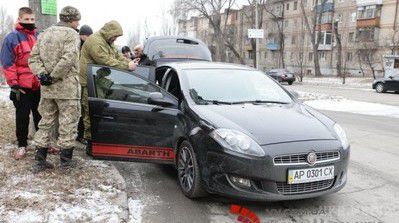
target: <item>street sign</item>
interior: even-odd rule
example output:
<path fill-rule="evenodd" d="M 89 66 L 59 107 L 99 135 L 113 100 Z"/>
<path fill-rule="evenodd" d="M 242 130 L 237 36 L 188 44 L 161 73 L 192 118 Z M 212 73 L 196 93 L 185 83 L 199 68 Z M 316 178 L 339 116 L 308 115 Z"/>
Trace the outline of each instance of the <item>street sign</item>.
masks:
<path fill-rule="evenodd" d="M 260 38 L 260 39 L 264 38 L 264 30 L 262 29 L 248 29 L 248 38 Z"/>
<path fill-rule="evenodd" d="M 41 11 L 43 15 L 57 15 L 57 0 L 41 0 Z"/>

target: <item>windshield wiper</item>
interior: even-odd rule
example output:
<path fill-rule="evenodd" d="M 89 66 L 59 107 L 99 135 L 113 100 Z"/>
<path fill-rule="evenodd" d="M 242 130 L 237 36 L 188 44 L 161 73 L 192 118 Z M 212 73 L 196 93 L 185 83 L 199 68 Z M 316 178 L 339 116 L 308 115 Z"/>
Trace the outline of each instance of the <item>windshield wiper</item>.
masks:
<path fill-rule="evenodd" d="M 269 103 L 274 104 L 291 104 L 288 102 L 277 101 L 265 100 L 250 100 L 246 101 L 242 101 L 232 102 L 232 104 L 243 104 L 247 103 L 258 104 L 265 104 Z"/>
<path fill-rule="evenodd" d="M 191 96 L 196 103 L 199 104 L 206 104 L 204 105 L 211 104 L 217 104 L 215 105 L 222 104 L 230 105 L 233 103 L 229 102 L 222 101 L 216 100 L 211 100 L 203 99 L 202 96 L 198 95 L 198 92 L 194 89 L 190 89 L 189 91 Z"/>

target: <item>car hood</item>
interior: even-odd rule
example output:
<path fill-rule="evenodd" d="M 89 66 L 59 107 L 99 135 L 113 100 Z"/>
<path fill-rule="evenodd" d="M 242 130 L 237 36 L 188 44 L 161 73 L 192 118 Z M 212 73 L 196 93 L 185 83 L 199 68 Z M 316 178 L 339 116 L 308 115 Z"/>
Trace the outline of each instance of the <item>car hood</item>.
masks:
<path fill-rule="evenodd" d="M 263 145 L 295 141 L 318 140 L 334 140 L 335 138 L 327 126 L 332 123 L 324 123 L 311 114 L 302 104 L 281 105 L 275 104 L 254 105 L 252 104 L 244 104 L 242 105 L 195 105 L 194 109 L 202 119 L 206 120 L 217 128 L 226 128 L 239 130 L 245 133 L 254 139 L 258 144 Z"/>

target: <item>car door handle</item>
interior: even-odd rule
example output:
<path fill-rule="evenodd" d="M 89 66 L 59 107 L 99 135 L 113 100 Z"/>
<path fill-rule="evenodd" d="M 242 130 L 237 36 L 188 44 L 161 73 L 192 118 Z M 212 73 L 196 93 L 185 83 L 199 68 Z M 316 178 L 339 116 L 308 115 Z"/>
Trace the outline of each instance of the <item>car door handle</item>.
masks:
<path fill-rule="evenodd" d="M 107 116 L 97 115 L 93 115 L 94 117 L 102 119 L 111 120 L 115 120 L 115 117 L 111 116 Z"/>

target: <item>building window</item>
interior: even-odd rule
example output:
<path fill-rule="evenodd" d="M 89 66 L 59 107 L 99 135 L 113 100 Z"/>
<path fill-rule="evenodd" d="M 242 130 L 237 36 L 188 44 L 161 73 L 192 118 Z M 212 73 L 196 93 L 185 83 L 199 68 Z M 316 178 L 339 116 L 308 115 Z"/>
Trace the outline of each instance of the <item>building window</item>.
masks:
<path fill-rule="evenodd" d="M 319 51 L 319 59 L 325 61 L 326 60 L 326 56 L 324 51 Z"/>
<path fill-rule="evenodd" d="M 296 36 L 293 36 L 291 40 L 291 44 L 296 44 Z"/>
<path fill-rule="evenodd" d="M 369 6 L 359 7 L 358 10 L 358 19 L 366 19 L 375 18 L 376 16 L 376 9 L 377 11 L 376 5 L 367 5 Z"/>
<path fill-rule="evenodd" d="M 359 29 L 357 32 L 357 36 L 356 36 L 358 41 L 374 41 L 375 34 L 376 30 L 375 28 L 367 28 L 363 29 Z"/>
<path fill-rule="evenodd" d="M 352 62 L 352 53 L 350 52 L 347 53 L 346 61 L 350 62 L 351 60 Z"/>
<path fill-rule="evenodd" d="M 354 42 L 354 32 L 350 32 L 348 36 L 348 42 Z"/>
<path fill-rule="evenodd" d="M 297 10 L 297 8 L 298 2 L 296 0 L 294 3 L 294 9 L 292 10 Z"/>
<path fill-rule="evenodd" d="M 332 33 L 327 31 L 322 31 L 321 33 L 320 40 L 320 44 L 323 45 L 328 45 L 332 44 Z M 316 33 L 316 40 L 318 37 L 318 33 Z"/>
<path fill-rule="evenodd" d="M 288 12 L 289 9 L 289 5 L 291 4 L 287 3 L 286 5 L 286 9 Z"/>
<path fill-rule="evenodd" d="M 351 14 L 351 18 L 350 18 L 352 23 L 356 22 L 357 14 L 358 13 L 354 12 Z"/>
<path fill-rule="evenodd" d="M 267 51 L 264 51 L 264 59 L 267 59 Z"/>

